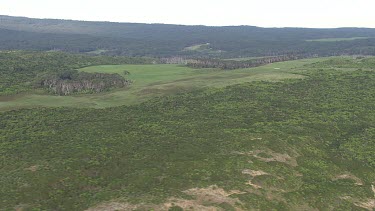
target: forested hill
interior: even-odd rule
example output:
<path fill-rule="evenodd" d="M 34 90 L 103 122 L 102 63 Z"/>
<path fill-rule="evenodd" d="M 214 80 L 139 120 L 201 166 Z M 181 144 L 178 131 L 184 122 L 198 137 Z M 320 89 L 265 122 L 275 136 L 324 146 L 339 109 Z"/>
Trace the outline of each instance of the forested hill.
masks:
<path fill-rule="evenodd" d="M 359 28 L 321 29 L 291 28 L 263 28 L 251 26 L 229 26 L 225 27 L 191 26 L 159 24 L 114 23 L 108 22 L 92 22 L 65 20 L 33 19 L 20 17 L 0 16 L 0 49 L 9 49 L 50 50 L 59 50 L 75 52 L 85 52 L 120 55 L 165 57 L 176 56 L 236 57 L 243 56 L 265 56 L 285 54 L 317 54 L 321 56 L 343 54 L 375 54 L 375 29 Z"/>

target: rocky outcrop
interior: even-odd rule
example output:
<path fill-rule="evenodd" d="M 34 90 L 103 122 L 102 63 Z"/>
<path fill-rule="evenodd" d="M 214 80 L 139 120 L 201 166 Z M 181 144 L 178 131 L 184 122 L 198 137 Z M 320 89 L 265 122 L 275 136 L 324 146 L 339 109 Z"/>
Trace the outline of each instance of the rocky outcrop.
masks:
<path fill-rule="evenodd" d="M 76 72 L 66 72 L 51 76 L 46 77 L 40 81 L 40 86 L 49 90 L 49 91 L 59 95 L 70 95 L 76 93 L 95 93 L 102 92 L 108 90 L 112 88 L 120 88 L 125 87 L 131 84 L 131 81 L 124 78 L 117 74 L 94 73 Z"/>

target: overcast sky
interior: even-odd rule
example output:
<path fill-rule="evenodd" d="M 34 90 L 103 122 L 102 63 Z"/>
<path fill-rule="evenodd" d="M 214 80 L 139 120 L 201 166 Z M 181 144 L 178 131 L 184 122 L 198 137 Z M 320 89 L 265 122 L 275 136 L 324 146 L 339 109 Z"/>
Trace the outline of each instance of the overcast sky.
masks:
<path fill-rule="evenodd" d="M 375 0 L 107 0 L 103 1 L 97 0 L 0 0 L 0 15 L 23 16 L 41 18 L 52 18 L 97 21 L 131 22 L 146 23 L 162 23 L 192 25 L 210 25 L 214 26 L 233 25 L 249 25 L 267 27 L 312 27 L 317 28 L 340 27 L 370 27 L 375 28 Z"/>

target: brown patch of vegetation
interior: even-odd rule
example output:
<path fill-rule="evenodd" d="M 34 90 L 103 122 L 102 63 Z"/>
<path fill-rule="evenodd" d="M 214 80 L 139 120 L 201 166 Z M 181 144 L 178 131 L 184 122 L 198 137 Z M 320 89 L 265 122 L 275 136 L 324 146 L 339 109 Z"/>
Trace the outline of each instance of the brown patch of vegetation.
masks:
<path fill-rule="evenodd" d="M 232 195 L 245 193 L 238 190 L 225 191 L 224 189 L 220 188 L 215 185 L 213 185 L 206 188 L 195 188 L 184 191 L 183 192 L 194 197 L 194 199 L 185 199 L 177 198 L 173 197 L 168 199 L 165 203 L 156 205 L 155 204 L 151 205 L 142 204 L 134 205 L 128 203 L 112 202 L 107 203 L 99 205 L 93 208 L 88 209 L 87 211 L 110 211 L 141 210 L 145 210 L 164 211 L 174 206 L 178 206 L 185 210 L 194 210 L 211 211 L 224 210 L 217 205 L 224 203 L 231 205 L 235 210 L 239 211 L 244 210 L 237 205 L 242 203 L 239 199 L 231 197 Z"/>
<path fill-rule="evenodd" d="M 18 205 L 14 207 L 15 211 L 23 211 L 27 209 L 28 207 L 29 206 L 25 204 L 21 204 L 19 205 Z"/>
<path fill-rule="evenodd" d="M 238 153 L 236 154 L 248 155 L 252 156 L 257 159 L 266 162 L 278 162 L 285 163 L 294 167 L 298 166 L 298 164 L 295 157 L 292 157 L 287 154 L 283 154 L 274 152 L 271 150 L 254 150 L 256 151 L 252 151 L 244 153 Z M 268 157 L 260 156 L 262 154 L 266 154 L 267 156 Z"/>
<path fill-rule="evenodd" d="M 349 174 L 345 174 L 339 175 L 333 178 L 333 182 L 334 181 L 341 179 L 350 179 L 355 181 L 355 185 L 362 186 L 363 184 L 362 180 L 357 177 L 353 175 L 348 173 Z"/>
<path fill-rule="evenodd" d="M 220 204 L 225 203 L 229 204 L 235 208 L 235 210 L 243 210 L 235 206 L 242 203 L 236 198 L 229 197 L 232 195 L 238 194 L 242 194 L 246 193 L 238 190 L 225 191 L 224 189 L 220 188 L 215 185 L 204 188 L 195 188 L 184 191 L 183 192 L 196 198 L 194 200 L 176 199 L 171 199 L 166 203 L 164 205 L 169 208 L 175 205 L 179 206 L 186 210 L 190 209 L 193 210 L 222 210 L 216 206 Z"/>
<path fill-rule="evenodd" d="M 293 206 L 292 210 L 305 211 L 319 211 L 318 209 L 310 207 L 308 204 L 303 204 L 299 205 Z"/>
<path fill-rule="evenodd" d="M 138 205 L 132 205 L 128 203 L 111 202 L 109 203 L 103 204 L 93 208 L 89 208 L 88 210 L 85 211 L 110 211 L 133 210 L 138 208 Z"/>
<path fill-rule="evenodd" d="M 375 199 L 371 199 L 361 200 L 353 198 L 349 196 L 344 196 L 339 198 L 346 200 L 351 202 L 356 206 L 366 209 L 370 211 L 373 211 L 375 208 Z"/>
<path fill-rule="evenodd" d="M 31 166 L 27 168 L 24 169 L 29 171 L 33 172 L 36 172 L 39 168 L 39 166 L 38 165 L 34 165 L 32 166 Z"/>
<path fill-rule="evenodd" d="M 357 206 L 361 207 L 370 211 L 373 211 L 375 208 L 375 199 L 370 199 L 367 201 L 363 202 L 359 202 L 353 203 Z"/>
<path fill-rule="evenodd" d="M 246 169 L 241 172 L 244 174 L 248 174 L 252 176 L 253 177 L 265 175 L 269 175 L 269 174 L 265 172 L 260 170 L 256 171 L 254 170 Z"/>
<path fill-rule="evenodd" d="M 263 188 L 259 185 L 254 184 L 252 181 L 255 177 L 265 175 L 269 175 L 269 174 L 265 172 L 260 170 L 257 171 L 255 170 L 246 169 L 242 171 L 243 174 L 247 174 L 252 176 L 253 178 L 246 183 L 246 184 L 251 186 L 255 188 L 256 189 L 260 189 Z"/>

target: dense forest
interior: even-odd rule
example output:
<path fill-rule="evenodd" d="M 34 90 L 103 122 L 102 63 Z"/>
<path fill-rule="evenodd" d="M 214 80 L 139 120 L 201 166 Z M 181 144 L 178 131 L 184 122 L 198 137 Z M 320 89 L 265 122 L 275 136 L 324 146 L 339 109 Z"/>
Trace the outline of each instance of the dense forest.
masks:
<path fill-rule="evenodd" d="M 98 53 L 112 55 L 167 57 L 175 56 L 196 57 L 222 58 L 241 57 L 268 56 L 291 54 L 316 54 L 320 56 L 356 54 L 375 55 L 375 29 L 357 28 L 322 29 L 284 28 L 263 28 L 251 26 L 235 26 L 221 27 L 191 26 L 156 24 L 114 23 L 104 22 L 91 22 L 64 20 L 34 19 L 5 16 L 0 16 L 0 49 L 7 50 L 11 49 L 36 50 L 55 50 L 86 53 Z M 210 51 L 188 50 L 190 46 L 208 43 Z M 326 38 L 355 38 L 356 36 L 362 39 L 357 39 L 327 42 L 311 41 Z"/>

